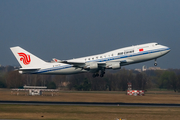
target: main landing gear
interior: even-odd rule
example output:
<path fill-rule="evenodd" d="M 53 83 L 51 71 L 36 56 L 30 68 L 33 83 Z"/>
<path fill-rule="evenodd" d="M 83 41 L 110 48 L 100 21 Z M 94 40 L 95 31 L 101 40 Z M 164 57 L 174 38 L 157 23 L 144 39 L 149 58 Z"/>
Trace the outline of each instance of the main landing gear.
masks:
<path fill-rule="evenodd" d="M 105 73 L 105 71 L 101 71 L 100 77 L 103 77 Z"/>
<path fill-rule="evenodd" d="M 93 78 L 98 77 L 98 76 L 103 77 L 105 73 L 105 71 L 103 70 L 101 70 L 101 74 L 99 75 L 99 70 L 98 72 L 93 74 L 92 76 Z"/>
<path fill-rule="evenodd" d="M 155 61 L 154 66 L 157 66 L 157 62 L 155 58 Z"/>
<path fill-rule="evenodd" d="M 94 78 L 99 76 L 99 75 L 98 71 L 97 73 L 95 73 L 91 76 Z"/>

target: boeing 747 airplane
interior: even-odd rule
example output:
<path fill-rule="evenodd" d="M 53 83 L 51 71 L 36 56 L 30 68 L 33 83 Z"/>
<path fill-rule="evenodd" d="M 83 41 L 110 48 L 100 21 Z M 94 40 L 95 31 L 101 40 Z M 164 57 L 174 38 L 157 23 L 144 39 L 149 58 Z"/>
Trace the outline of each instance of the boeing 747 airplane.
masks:
<path fill-rule="evenodd" d="M 144 44 L 133 46 L 127 47 L 111 51 L 101 54 L 94 55 L 90 56 L 67 60 L 59 60 L 54 58 L 52 62 L 46 62 L 27 51 L 18 46 L 10 48 L 16 58 L 22 67 L 19 69 L 19 73 L 26 74 L 51 74 L 55 75 L 56 74 L 65 75 L 78 73 L 91 72 L 93 73 L 93 77 L 99 77 L 97 76 L 103 77 L 106 69 L 120 69 L 122 65 L 123 66 L 131 64 L 143 62 L 147 61 L 152 60 L 154 59 L 155 61 L 154 65 L 157 66 L 157 64 L 156 59 L 166 54 L 170 51 L 170 48 L 159 44 L 157 43 L 146 43 L 148 44 Z"/>

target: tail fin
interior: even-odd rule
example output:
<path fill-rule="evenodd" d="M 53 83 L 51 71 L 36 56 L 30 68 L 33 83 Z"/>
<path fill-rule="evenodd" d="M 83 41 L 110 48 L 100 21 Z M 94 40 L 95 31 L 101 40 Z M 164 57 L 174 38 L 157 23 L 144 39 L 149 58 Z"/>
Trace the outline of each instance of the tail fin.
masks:
<path fill-rule="evenodd" d="M 22 68 L 31 68 L 40 67 L 40 65 L 47 63 L 29 52 L 18 46 L 15 47 L 12 47 L 10 48 L 16 58 L 20 64 Z"/>

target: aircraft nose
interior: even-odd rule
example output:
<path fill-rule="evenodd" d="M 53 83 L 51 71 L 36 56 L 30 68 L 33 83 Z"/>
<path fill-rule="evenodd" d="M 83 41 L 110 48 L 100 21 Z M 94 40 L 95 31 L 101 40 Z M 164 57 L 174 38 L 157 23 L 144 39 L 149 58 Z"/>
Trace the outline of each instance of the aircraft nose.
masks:
<path fill-rule="evenodd" d="M 170 47 L 166 46 L 162 46 L 165 50 L 169 52 L 170 51 L 171 51 Z"/>
<path fill-rule="evenodd" d="M 170 48 L 165 46 L 165 49 L 164 54 L 166 54 L 170 52 L 172 50 Z"/>
<path fill-rule="evenodd" d="M 168 48 L 169 49 L 168 52 L 172 51 L 170 50 L 172 49 Z"/>
<path fill-rule="evenodd" d="M 167 46 L 167 51 L 170 52 L 172 50 L 168 47 Z"/>

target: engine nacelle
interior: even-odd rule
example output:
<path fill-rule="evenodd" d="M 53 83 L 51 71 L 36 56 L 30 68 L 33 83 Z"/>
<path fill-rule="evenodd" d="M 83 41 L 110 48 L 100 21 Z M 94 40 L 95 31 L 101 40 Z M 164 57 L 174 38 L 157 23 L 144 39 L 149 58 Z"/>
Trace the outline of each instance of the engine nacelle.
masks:
<path fill-rule="evenodd" d="M 111 69 L 121 69 L 120 63 L 118 62 L 113 62 L 111 63 L 107 63 L 106 68 Z"/>
<path fill-rule="evenodd" d="M 87 63 L 84 68 L 85 69 L 98 69 L 98 64 L 96 63 Z"/>
<path fill-rule="evenodd" d="M 120 63 L 116 63 L 112 64 L 112 69 L 120 69 L 121 68 Z"/>

